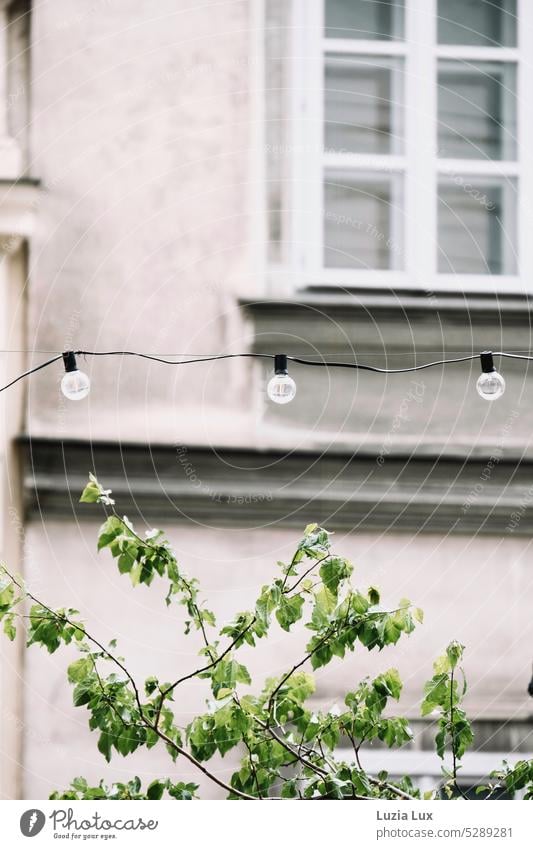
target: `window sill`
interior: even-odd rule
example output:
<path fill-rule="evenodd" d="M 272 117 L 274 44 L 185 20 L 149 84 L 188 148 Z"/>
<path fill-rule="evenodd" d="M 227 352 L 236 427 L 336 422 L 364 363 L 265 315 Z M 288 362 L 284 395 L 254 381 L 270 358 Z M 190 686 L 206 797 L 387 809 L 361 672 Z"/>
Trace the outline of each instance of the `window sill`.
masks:
<path fill-rule="evenodd" d="M 266 316 L 279 316 L 304 317 L 305 311 L 324 312 L 327 316 L 341 312 L 344 317 L 370 313 L 382 316 L 388 315 L 409 318 L 430 314 L 466 316 L 469 324 L 474 320 L 491 322 L 516 324 L 523 327 L 526 320 L 529 326 L 529 318 L 533 303 L 533 297 L 526 294 L 502 294 L 455 292 L 441 293 L 411 289 L 359 288 L 351 292 L 339 288 L 312 286 L 296 290 L 291 297 L 253 299 L 241 298 L 239 302 L 242 308 L 253 317 Z"/>

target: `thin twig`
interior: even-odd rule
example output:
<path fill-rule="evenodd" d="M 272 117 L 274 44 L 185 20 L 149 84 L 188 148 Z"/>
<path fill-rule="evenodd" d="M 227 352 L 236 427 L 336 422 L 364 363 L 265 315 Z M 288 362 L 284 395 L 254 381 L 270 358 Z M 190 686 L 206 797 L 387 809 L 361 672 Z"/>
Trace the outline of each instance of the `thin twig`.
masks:
<path fill-rule="evenodd" d="M 331 557 L 337 556 L 332 553 L 328 553 L 323 557 L 315 561 L 299 578 L 291 587 L 282 589 L 284 593 L 288 594 L 294 590 L 305 578 L 311 572 L 315 569 L 324 561 Z"/>

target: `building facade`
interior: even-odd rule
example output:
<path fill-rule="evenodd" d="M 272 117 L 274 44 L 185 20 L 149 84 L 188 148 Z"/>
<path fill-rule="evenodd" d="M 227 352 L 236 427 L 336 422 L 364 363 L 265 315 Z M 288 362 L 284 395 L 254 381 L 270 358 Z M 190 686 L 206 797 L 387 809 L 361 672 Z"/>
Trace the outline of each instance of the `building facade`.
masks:
<path fill-rule="evenodd" d="M 485 350 L 531 352 L 532 200 L 533 103 L 526 95 L 533 31 L 533 10 L 525 0 L 431 0 L 384 3 L 376 0 L 248 0 L 196 4 L 118 0 L 2 3 L 4 114 L 0 116 L 1 218 L 4 346 L 3 365 L 3 381 L 46 358 L 49 350 L 138 351 L 181 358 L 212 353 L 287 353 L 394 368 Z M 370 750 L 367 763 L 415 773 L 426 786 L 439 780 L 440 762 L 427 751 L 430 727 L 417 720 L 422 686 L 437 655 L 452 637 L 466 645 L 467 705 L 476 722 L 476 749 L 465 761 L 465 782 L 474 783 L 501 760 L 533 752 L 529 682 L 533 652 L 533 627 L 529 609 L 533 487 L 532 411 L 528 362 L 504 360 L 505 396 L 488 405 L 477 394 L 478 360 L 406 375 L 293 367 L 297 396 L 288 406 L 271 405 L 264 392 L 270 370 L 260 361 L 240 359 L 177 368 L 128 357 L 86 359 L 92 387 L 88 400 L 71 405 L 58 393 L 59 370 L 45 370 L 3 398 L 3 554 L 53 605 L 74 605 L 104 638 L 116 637 L 139 677 L 194 665 L 198 646 L 183 639 L 181 624 L 154 589 L 132 591 L 105 556 L 95 553 L 99 513 L 77 502 L 90 469 L 114 491 L 118 507 L 139 525 L 164 525 L 186 570 L 199 576 L 221 620 L 247 606 L 311 520 L 335 531 L 335 548 L 352 558 L 361 585 L 378 584 L 391 602 L 408 595 L 426 611 L 425 624 L 402 645 L 379 656 L 358 655 L 317 675 L 317 701 L 333 705 L 352 680 L 396 665 L 406 683 L 401 707 L 414 719 L 415 743 L 397 755 Z M 81 710 L 73 708 L 65 674 L 66 656 L 2 645 L 2 795 L 40 799 L 81 773 L 93 780 L 162 775 L 169 768 L 162 753 L 103 764 Z M 250 661 L 258 676 L 280 674 L 306 638 L 300 632 L 289 646 L 281 632 Z M 201 706 L 205 694 L 191 687 L 178 707 L 184 722 Z"/>

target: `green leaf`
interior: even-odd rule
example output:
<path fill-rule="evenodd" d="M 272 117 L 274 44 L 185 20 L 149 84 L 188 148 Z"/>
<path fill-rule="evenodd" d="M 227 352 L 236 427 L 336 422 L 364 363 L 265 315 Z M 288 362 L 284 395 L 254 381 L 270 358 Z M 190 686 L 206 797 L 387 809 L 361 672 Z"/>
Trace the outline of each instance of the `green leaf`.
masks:
<path fill-rule="evenodd" d="M 68 679 L 70 683 L 79 683 L 93 672 L 94 669 L 92 660 L 89 658 L 80 658 L 68 666 L 67 673 Z"/>
<path fill-rule="evenodd" d="M 313 669 L 319 668 L 328 664 L 331 660 L 333 653 L 330 643 L 325 643 L 313 652 L 311 659 L 311 664 Z"/>
<path fill-rule="evenodd" d="M 83 491 L 80 498 L 80 503 L 98 503 L 100 496 L 100 487 L 94 481 L 90 481 L 86 486 Z"/>
<path fill-rule="evenodd" d="M 141 577 L 143 569 L 143 565 L 141 562 L 137 562 L 130 571 L 130 579 L 133 587 L 137 586 L 141 580 Z"/>
<path fill-rule="evenodd" d="M 107 505 L 112 505 L 116 502 L 110 497 L 111 490 L 104 489 L 99 483 L 94 474 L 89 473 L 89 481 L 84 489 L 80 498 L 80 503 L 101 503 Z"/>
<path fill-rule="evenodd" d="M 116 538 L 125 532 L 125 528 L 123 523 L 117 516 L 109 516 L 100 528 L 99 533 L 97 548 L 99 550 L 110 545 Z"/>
<path fill-rule="evenodd" d="M 148 697 L 157 689 L 159 683 L 157 677 L 151 676 L 145 680 L 145 692 Z"/>
<path fill-rule="evenodd" d="M 464 646 L 459 643 L 455 641 L 448 645 L 446 652 L 451 668 L 454 669 L 462 658 L 464 649 Z"/>
<path fill-rule="evenodd" d="M 436 659 L 433 665 L 434 671 L 436 676 L 441 675 L 445 675 L 449 673 L 450 669 L 450 663 L 447 654 L 445 654 Z"/>
<path fill-rule="evenodd" d="M 77 684 L 73 692 L 73 703 L 75 707 L 78 707 L 86 704 L 90 701 L 92 694 L 92 684 L 85 682 Z"/>
<path fill-rule="evenodd" d="M 332 596 L 337 599 L 338 589 L 341 582 L 350 577 L 352 573 L 353 569 L 352 565 L 346 559 L 338 557 L 331 557 L 320 566 L 319 573 L 325 586 Z"/>
<path fill-rule="evenodd" d="M 121 574 L 125 574 L 131 571 L 136 561 L 137 557 L 137 551 L 136 547 L 129 548 L 120 555 L 117 562 L 118 567 Z"/>
<path fill-rule="evenodd" d="M 6 635 L 10 641 L 14 641 L 16 634 L 16 627 L 14 623 L 14 614 L 9 614 L 4 618 L 3 625 L 3 630 Z"/>
<path fill-rule="evenodd" d="M 352 612 L 359 614 L 364 614 L 368 612 L 369 606 L 369 602 L 361 593 L 357 592 L 351 592 L 348 598 L 349 607 Z"/>
<path fill-rule="evenodd" d="M 279 606 L 276 612 L 276 618 L 281 627 L 286 631 L 289 631 L 292 625 L 301 618 L 304 604 L 304 598 L 300 595 L 296 595 L 290 598 L 282 595 Z"/>
<path fill-rule="evenodd" d="M 191 800 L 196 797 L 196 793 L 200 786 L 193 783 L 186 783 L 180 782 L 176 784 L 172 784 L 168 781 L 167 786 L 168 793 L 171 797 L 177 800 Z"/>
<path fill-rule="evenodd" d="M 287 692 L 290 699 L 302 705 L 315 691 L 316 686 L 314 677 L 308 673 L 302 672 L 294 672 L 286 682 Z"/>
<path fill-rule="evenodd" d="M 449 689 L 448 676 L 446 672 L 442 672 L 437 674 L 428 682 L 424 685 L 424 691 L 425 697 L 421 706 L 421 712 L 422 716 L 426 716 L 434 710 L 446 704 L 449 696 Z"/>
<path fill-rule="evenodd" d="M 327 616 L 332 613 L 335 609 L 337 601 L 336 596 L 333 592 L 324 585 L 323 587 L 314 594 L 315 601 L 315 605 L 321 612 Z"/>
<path fill-rule="evenodd" d="M 355 792 L 359 795 L 368 796 L 372 795 L 372 786 L 364 770 L 354 769 L 351 776 Z"/>
<path fill-rule="evenodd" d="M 104 730 L 100 735 L 97 746 L 99 751 L 103 754 L 108 763 L 111 759 L 111 749 L 113 740 L 109 733 Z"/>
<path fill-rule="evenodd" d="M 367 595 L 371 605 L 374 606 L 379 604 L 380 600 L 380 591 L 374 586 L 369 587 Z"/>
<path fill-rule="evenodd" d="M 402 687 L 402 683 L 397 669 L 391 668 L 373 681 L 373 686 L 376 691 L 385 696 L 398 700 L 401 694 Z"/>
<path fill-rule="evenodd" d="M 390 616 L 384 618 L 384 627 L 383 631 L 384 637 L 384 642 L 387 644 L 393 644 L 397 643 L 401 636 L 402 631 Z"/>
<path fill-rule="evenodd" d="M 214 613 L 206 608 L 201 608 L 201 615 L 204 622 L 212 627 L 216 627 L 216 619 Z"/>
<path fill-rule="evenodd" d="M 9 578 L 9 583 L 0 583 L 0 619 L 7 613 L 9 612 L 14 603 L 15 587 Z"/>
<path fill-rule="evenodd" d="M 251 684 L 251 679 L 248 671 L 246 667 L 229 657 L 219 662 L 214 668 L 211 675 L 213 693 L 217 696 L 221 690 L 226 689 L 233 691 L 237 683 Z"/>
<path fill-rule="evenodd" d="M 281 798 L 286 799 L 293 799 L 297 797 L 297 782 L 291 779 L 283 784 L 281 792 Z"/>

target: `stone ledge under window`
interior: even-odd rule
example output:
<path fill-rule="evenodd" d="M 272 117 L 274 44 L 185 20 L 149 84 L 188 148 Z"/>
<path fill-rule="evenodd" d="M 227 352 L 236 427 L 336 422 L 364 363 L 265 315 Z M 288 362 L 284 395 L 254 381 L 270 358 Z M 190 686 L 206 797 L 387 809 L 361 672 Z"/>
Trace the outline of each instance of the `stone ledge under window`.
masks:
<path fill-rule="evenodd" d="M 244 312 L 254 323 L 254 337 L 261 340 L 261 350 L 277 347 L 281 339 L 287 340 L 292 333 L 310 340 L 319 351 L 347 351 L 352 343 L 356 351 L 362 345 L 384 355 L 386 351 L 401 348 L 411 355 L 426 350 L 434 352 L 516 349 L 529 351 L 532 347 L 532 318 L 533 296 L 504 295 L 440 294 L 429 292 L 360 290 L 349 293 L 331 290 L 308 289 L 295 293 L 294 297 L 283 299 L 241 299 L 240 304 Z M 300 331 L 305 321 L 305 332 Z"/>
<path fill-rule="evenodd" d="M 335 529 L 364 531 L 378 530 L 531 536 L 533 512 L 533 461 L 518 464 L 502 460 L 487 470 L 487 461 L 440 458 L 387 457 L 381 466 L 374 457 L 351 455 L 314 455 L 310 452 L 283 453 L 191 447 L 178 452 L 175 447 L 23 438 L 18 441 L 23 461 L 26 514 L 30 519 L 42 516 L 89 518 L 101 517 L 101 511 L 77 502 L 92 469 L 107 487 L 112 487 L 122 512 L 181 522 L 202 522 L 214 527 L 267 527 L 271 524 L 299 527 L 313 520 Z"/>

